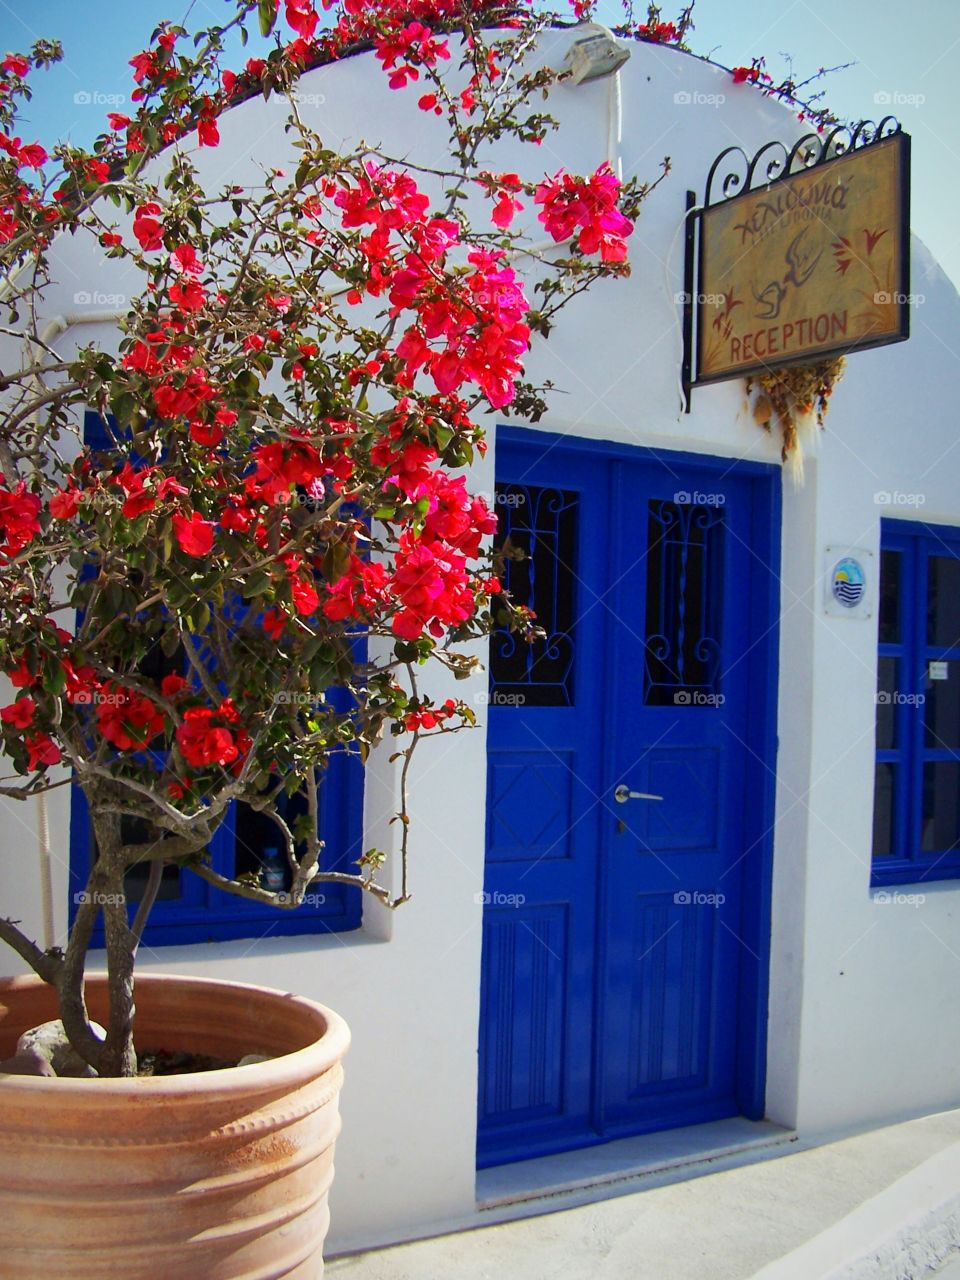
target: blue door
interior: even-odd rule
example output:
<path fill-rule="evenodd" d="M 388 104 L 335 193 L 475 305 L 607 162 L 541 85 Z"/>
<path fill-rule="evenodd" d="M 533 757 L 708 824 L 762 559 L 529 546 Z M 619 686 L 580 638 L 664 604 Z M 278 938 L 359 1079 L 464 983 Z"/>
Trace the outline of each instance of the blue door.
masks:
<path fill-rule="evenodd" d="M 769 470 L 564 440 L 538 432 L 501 430 L 497 446 L 497 507 L 509 590 L 535 610 L 547 637 L 531 646 L 501 632 L 492 637 L 488 715 L 488 815 L 481 1006 L 478 1163 L 487 1165 L 735 1114 L 762 1115 L 768 867 L 773 742 L 771 726 L 777 600 L 775 484 Z"/>

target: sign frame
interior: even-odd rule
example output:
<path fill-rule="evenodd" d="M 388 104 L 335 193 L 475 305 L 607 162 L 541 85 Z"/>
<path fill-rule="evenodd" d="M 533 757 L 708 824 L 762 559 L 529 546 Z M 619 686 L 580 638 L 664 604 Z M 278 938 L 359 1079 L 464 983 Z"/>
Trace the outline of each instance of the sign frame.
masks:
<path fill-rule="evenodd" d="M 839 354 L 848 354 L 901 342 L 909 338 L 910 253 L 910 138 L 893 117 L 885 117 L 878 125 L 866 120 L 852 129 L 838 127 L 822 137 L 814 133 L 803 136 L 789 150 L 781 141 L 767 142 L 751 159 L 738 147 L 728 148 L 717 157 L 708 174 L 704 204 L 697 205 L 695 192 L 687 191 L 686 236 L 684 270 L 682 381 L 689 413 L 691 388 L 733 380 L 770 370 L 814 363 Z M 895 208 L 900 222 L 896 245 L 898 275 L 893 287 L 896 311 L 896 329 L 873 337 L 868 335 L 824 343 L 800 353 L 756 360 L 712 374 L 701 372 L 704 326 L 714 315 L 702 299 L 705 244 L 704 217 L 711 210 L 755 198 L 758 193 L 776 192 L 813 173 L 829 178 L 830 167 L 877 147 L 888 147 L 895 151 Z M 720 192 L 714 199 L 714 184 L 719 180 Z"/>

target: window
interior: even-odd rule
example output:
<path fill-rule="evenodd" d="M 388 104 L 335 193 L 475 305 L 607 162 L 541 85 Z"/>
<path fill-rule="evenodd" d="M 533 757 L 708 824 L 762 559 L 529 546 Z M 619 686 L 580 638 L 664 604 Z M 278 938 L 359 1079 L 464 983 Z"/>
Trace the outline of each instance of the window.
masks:
<path fill-rule="evenodd" d="M 960 877 L 960 529 L 885 520 L 881 527 L 881 548 L 872 883 L 890 884 Z"/>
<path fill-rule="evenodd" d="M 648 520 L 644 702 L 650 706 L 719 706 L 721 565 L 722 510 L 700 503 L 652 500 L 648 502 Z"/>
<path fill-rule="evenodd" d="M 274 908 L 224 893 L 186 870 L 167 866 L 144 936 L 145 945 L 156 945 L 356 929 L 361 917 L 360 889 L 320 881 L 310 891 L 308 901 L 295 911 Z M 341 754 L 332 757 L 319 792 L 319 828 L 325 847 L 321 856 L 321 869 L 352 872 L 362 851 L 362 766 L 358 757 Z M 250 873 L 264 875 L 272 863 L 273 879 L 263 881 L 280 888 L 279 875 L 289 886 L 289 874 L 276 825 L 244 804 L 234 802 L 208 848 L 213 869 L 229 877 Z M 91 821 L 83 792 L 73 787 L 71 817 L 70 919 L 71 923 L 95 853 Z M 142 864 L 131 869 L 126 878 L 126 891 L 132 914 L 144 888 L 149 867 Z M 85 415 L 84 439 L 95 447 L 108 442 L 104 423 L 95 413 Z M 124 835 L 133 842 L 150 838 L 140 819 L 124 819 Z M 98 923 L 91 945 L 103 946 L 102 923 Z M 292 822 L 300 812 L 291 807 L 283 816 Z M 158 663 L 177 663 L 176 655 L 168 660 L 157 654 Z"/>
<path fill-rule="evenodd" d="M 505 555 L 503 582 L 516 604 L 532 608 L 546 636 L 530 644 L 504 627 L 495 631 L 491 643 L 490 670 L 490 697 L 492 705 L 535 706 L 574 706 L 574 635 L 578 495 L 571 491 L 517 484 L 496 486 L 496 506 L 498 514 L 497 546 Z"/>

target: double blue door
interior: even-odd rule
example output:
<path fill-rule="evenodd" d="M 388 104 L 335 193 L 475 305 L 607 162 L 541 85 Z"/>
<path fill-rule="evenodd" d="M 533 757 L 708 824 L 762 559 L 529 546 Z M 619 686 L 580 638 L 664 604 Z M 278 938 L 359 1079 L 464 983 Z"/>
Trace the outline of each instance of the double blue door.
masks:
<path fill-rule="evenodd" d="M 677 456 L 577 446 L 538 432 L 500 431 L 497 500 L 508 587 L 516 599 L 534 609 L 546 636 L 531 646 L 501 631 L 493 636 L 488 714 L 488 815 L 481 1006 L 478 1163 L 487 1165 L 740 1113 L 762 1115 L 767 825 L 772 771 L 770 723 L 776 586 L 774 483 L 769 473 L 696 465 Z"/>

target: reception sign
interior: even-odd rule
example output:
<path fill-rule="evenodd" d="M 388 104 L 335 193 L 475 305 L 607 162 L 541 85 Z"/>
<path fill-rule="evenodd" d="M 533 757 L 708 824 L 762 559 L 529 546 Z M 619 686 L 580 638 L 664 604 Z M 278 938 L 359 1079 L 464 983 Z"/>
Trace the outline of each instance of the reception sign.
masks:
<path fill-rule="evenodd" d="M 909 334 L 909 262 L 908 243 L 909 137 L 899 133 L 708 207 L 701 214 L 697 309 L 696 383 L 710 382 L 798 363 L 813 363 L 829 356 L 904 340 Z"/>

